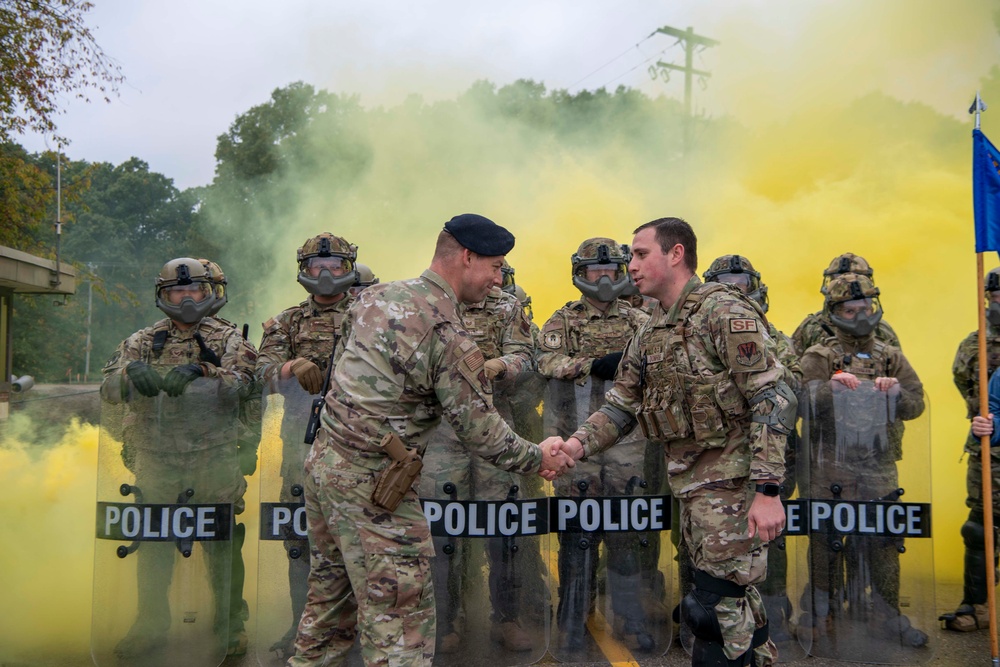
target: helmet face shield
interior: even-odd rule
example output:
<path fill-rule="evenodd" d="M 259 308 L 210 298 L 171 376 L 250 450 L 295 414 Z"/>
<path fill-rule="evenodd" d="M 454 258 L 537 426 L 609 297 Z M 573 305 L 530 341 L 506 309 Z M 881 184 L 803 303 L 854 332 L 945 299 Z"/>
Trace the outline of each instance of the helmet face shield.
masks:
<path fill-rule="evenodd" d="M 582 244 L 578 252 L 572 256 L 572 283 L 580 290 L 583 295 L 601 302 L 611 302 L 624 295 L 630 284 L 627 268 L 627 247 L 619 246 L 610 239 L 599 238 L 586 241 Z"/>
<path fill-rule="evenodd" d="M 830 310 L 830 319 L 833 324 L 850 335 L 861 337 L 866 336 L 874 331 L 882 317 L 882 310 L 877 296 L 846 301 L 833 305 Z"/>
<path fill-rule="evenodd" d="M 356 266 L 357 248 L 351 245 L 345 240 L 328 233 L 324 233 L 307 241 L 297 252 L 299 266 L 298 281 L 309 293 L 318 296 L 335 296 L 346 292 L 359 281 Z"/>
<path fill-rule="evenodd" d="M 179 258 L 166 263 L 156 279 L 155 301 L 158 308 L 173 320 L 187 324 L 193 324 L 206 317 L 217 303 L 211 277 L 203 265 L 197 260 L 189 258 Z"/>

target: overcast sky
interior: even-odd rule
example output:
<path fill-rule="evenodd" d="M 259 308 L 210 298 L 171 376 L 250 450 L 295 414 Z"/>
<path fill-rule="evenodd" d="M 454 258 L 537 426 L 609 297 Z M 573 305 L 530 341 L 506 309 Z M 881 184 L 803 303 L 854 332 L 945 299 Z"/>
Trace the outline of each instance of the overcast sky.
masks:
<path fill-rule="evenodd" d="M 694 66 L 714 72 L 705 87 L 695 86 L 696 104 L 712 113 L 776 113 L 828 93 L 831 78 L 843 82 L 846 97 L 877 88 L 901 98 L 928 103 L 943 112 L 959 115 L 977 81 L 1000 56 L 989 0 L 958 0 L 946 3 L 929 0 L 716 0 L 518 1 L 498 3 L 438 0 L 416 2 L 268 0 L 177 0 L 153 2 L 133 0 L 97 0 L 87 19 L 104 51 L 119 62 L 127 81 L 111 104 L 68 102 L 58 125 L 72 143 L 67 152 L 74 159 L 119 163 L 135 155 L 183 188 L 211 182 L 216 139 L 240 113 L 266 100 L 273 89 L 301 80 L 332 92 L 360 94 L 364 106 L 391 105 L 416 92 L 430 100 L 452 97 L 483 77 L 501 85 L 527 77 L 553 88 L 637 87 L 652 95 L 683 96 L 679 73 L 668 82 L 651 79 L 646 69 L 659 58 L 682 65 L 684 52 L 672 37 L 649 34 L 661 26 L 694 27 L 697 33 L 722 40 L 722 46 L 699 53 Z M 32 151 L 46 149 L 44 137 L 24 136 L 20 142 Z M 760 94 L 746 94 L 746 83 L 760 78 Z M 802 69 L 802 59 L 813 57 L 817 65 Z M 743 86 L 743 98 L 731 92 Z"/>

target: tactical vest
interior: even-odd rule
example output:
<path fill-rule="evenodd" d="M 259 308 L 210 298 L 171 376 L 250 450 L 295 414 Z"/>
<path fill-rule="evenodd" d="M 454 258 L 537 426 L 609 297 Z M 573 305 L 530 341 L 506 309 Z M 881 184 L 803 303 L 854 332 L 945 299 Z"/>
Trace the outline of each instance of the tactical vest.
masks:
<path fill-rule="evenodd" d="M 750 415 L 749 405 L 732 379 L 728 369 L 709 376 L 696 375 L 693 370 L 686 343 L 689 318 L 695 314 L 709 295 L 729 288 L 717 283 L 707 283 L 704 287 L 689 293 L 679 310 L 676 327 L 649 327 L 640 342 L 640 382 L 643 394 L 642 404 L 637 411 L 636 418 L 645 437 L 666 442 L 692 437 L 700 447 L 708 449 L 726 446 L 729 431 L 736 427 L 747 428 Z M 766 321 L 756 304 L 752 304 L 762 320 Z"/>
<path fill-rule="evenodd" d="M 573 308 L 569 310 L 570 317 L 566 318 L 566 336 L 568 356 L 575 357 L 598 358 L 614 352 L 621 352 L 635 333 L 626 308 L 619 304 L 619 318 L 597 318 L 573 317 L 583 314 Z"/>
<path fill-rule="evenodd" d="M 850 373 L 862 380 L 874 381 L 876 377 L 892 377 L 895 369 L 891 368 L 891 359 L 888 353 L 888 346 L 878 339 L 874 340 L 873 348 L 871 354 L 863 353 L 847 354 L 839 340 L 835 337 L 828 337 L 821 343 L 833 352 L 833 370 Z"/>
<path fill-rule="evenodd" d="M 835 417 L 839 423 L 833 431 L 837 438 L 840 452 L 837 458 L 844 461 L 860 462 L 878 459 L 897 461 L 902 458 L 903 423 L 894 418 L 894 412 L 884 400 L 873 406 L 871 396 L 857 392 L 845 392 L 834 398 L 841 410 Z M 832 352 L 833 372 L 853 373 L 859 380 L 872 382 L 879 377 L 893 377 L 897 369 L 893 368 L 888 345 L 874 338 L 872 352 L 848 354 L 837 337 L 828 337 L 821 343 Z"/>
<path fill-rule="evenodd" d="M 463 325 L 481 350 L 486 360 L 494 359 L 502 356 L 503 320 L 496 307 L 496 302 L 488 298 L 483 308 L 467 308 L 462 316 Z"/>
<path fill-rule="evenodd" d="M 332 318 L 329 312 L 313 311 L 313 317 L 300 317 L 290 336 L 290 358 L 301 357 L 313 362 L 325 373 L 331 356 L 341 336 L 341 326 L 346 316 L 346 312 L 338 311 L 332 311 Z"/>

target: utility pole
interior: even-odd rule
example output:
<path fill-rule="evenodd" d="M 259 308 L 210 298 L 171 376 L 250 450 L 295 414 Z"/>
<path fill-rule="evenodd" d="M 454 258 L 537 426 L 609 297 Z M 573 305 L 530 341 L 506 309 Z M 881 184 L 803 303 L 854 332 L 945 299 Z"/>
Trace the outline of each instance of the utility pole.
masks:
<path fill-rule="evenodd" d="M 689 27 L 685 30 L 664 26 L 655 30 L 652 34 L 662 34 L 674 37 L 683 45 L 685 53 L 685 63 L 683 67 L 658 60 L 650 69 L 651 77 L 656 78 L 657 72 L 667 80 L 671 71 L 679 71 L 684 73 L 684 100 L 686 116 L 684 140 L 685 154 L 690 149 L 690 127 L 692 120 L 692 80 L 693 74 L 706 79 L 711 77 L 711 72 L 694 68 L 693 59 L 696 49 L 700 50 L 719 45 L 719 41 L 703 36 L 695 34 L 693 27 Z"/>

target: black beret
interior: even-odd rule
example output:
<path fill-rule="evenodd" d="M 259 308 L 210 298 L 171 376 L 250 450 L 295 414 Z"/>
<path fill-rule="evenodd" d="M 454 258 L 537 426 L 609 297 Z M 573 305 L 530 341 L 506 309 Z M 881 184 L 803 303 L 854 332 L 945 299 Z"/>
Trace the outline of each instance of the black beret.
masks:
<path fill-rule="evenodd" d="M 515 237 L 509 231 L 483 216 L 468 213 L 455 216 L 444 225 L 444 230 L 450 233 L 458 242 L 462 246 L 480 255 L 489 256 L 507 255 L 515 245 Z"/>

